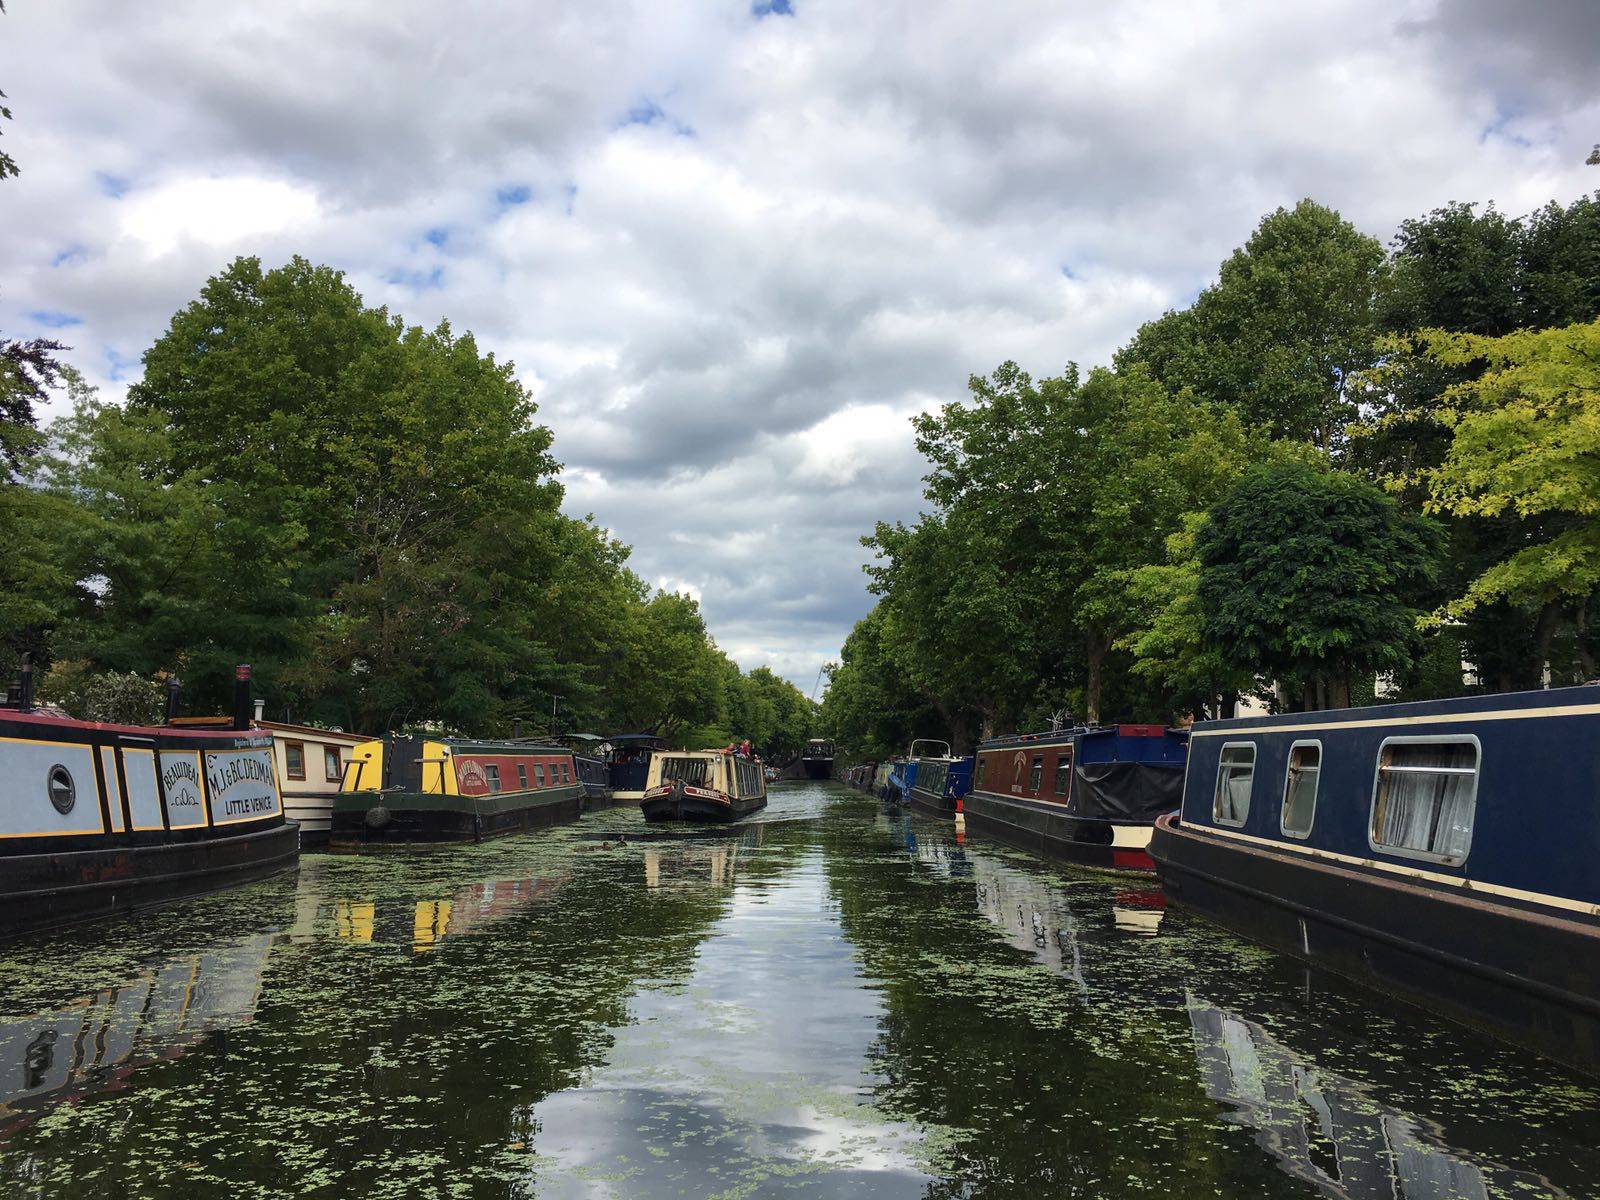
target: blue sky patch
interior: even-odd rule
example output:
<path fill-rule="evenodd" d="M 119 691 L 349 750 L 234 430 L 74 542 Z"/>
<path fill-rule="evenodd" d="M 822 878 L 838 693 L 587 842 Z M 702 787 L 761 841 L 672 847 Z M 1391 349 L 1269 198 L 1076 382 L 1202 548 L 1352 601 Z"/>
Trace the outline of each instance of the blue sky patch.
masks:
<path fill-rule="evenodd" d="M 518 206 L 525 204 L 532 198 L 532 189 L 524 184 L 517 184 L 500 187 L 496 192 L 496 203 L 502 209 Z"/>
<path fill-rule="evenodd" d="M 424 231 L 424 240 L 434 247 L 443 247 L 449 239 L 449 229 L 442 227 L 434 227 Z"/>
<path fill-rule="evenodd" d="M 51 261 L 52 267 L 60 267 L 82 261 L 86 256 L 86 250 L 83 246 L 74 244 L 63 248 L 54 255 Z"/>
<path fill-rule="evenodd" d="M 83 324 L 83 319 L 76 315 L 57 310 L 32 310 L 27 315 L 35 324 L 51 329 L 62 329 Z"/>
<path fill-rule="evenodd" d="M 129 190 L 130 184 L 126 178 L 117 176 L 104 172 L 95 172 L 96 183 L 103 194 L 111 198 L 120 198 Z"/>
<path fill-rule="evenodd" d="M 392 285 L 407 287 L 417 291 L 437 289 L 443 285 L 443 270 L 441 266 L 436 266 L 428 271 L 396 269 L 385 276 L 386 281 Z"/>
<path fill-rule="evenodd" d="M 758 19 L 769 16 L 794 16 L 791 0 L 753 0 L 750 13 Z"/>

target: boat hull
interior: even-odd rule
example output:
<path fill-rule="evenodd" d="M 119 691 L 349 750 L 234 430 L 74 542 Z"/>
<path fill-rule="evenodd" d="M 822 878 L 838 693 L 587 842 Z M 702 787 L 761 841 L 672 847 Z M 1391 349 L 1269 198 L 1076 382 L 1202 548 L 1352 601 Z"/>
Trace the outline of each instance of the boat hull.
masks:
<path fill-rule="evenodd" d="M 1062 810 L 1061 805 L 995 796 L 991 793 L 973 792 L 965 796 L 963 809 L 969 830 L 1044 856 L 1095 869 L 1122 872 L 1151 873 L 1156 869 L 1148 849 L 1152 833 L 1151 824 L 1076 817 Z"/>
<path fill-rule="evenodd" d="M 562 787 L 526 793 L 498 793 L 480 796 L 443 795 L 428 793 L 344 793 L 335 804 L 329 848 L 341 852 L 408 844 L 480 842 L 575 820 L 583 813 L 586 801 L 584 785 L 576 783 Z"/>
<path fill-rule="evenodd" d="M 1455 887 L 1446 887 L 1216 836 L 1178 822 L 1174 814 L 1159 818 L 1150 850 L 1169 898 L 1269 947 L 1526 1046 L 1590 1074 L 1600 1074 L 1600 923 L 1593 914 L 1565 914 Z"/>
<path fill-rule="evenodd" d="M 906 801 L 913 810 L 926 815 L 944 819 L 952 819 L 956 812 L 956 798 L 947 795 L 937 794 L 914 787 L 906 795 Z"/>
<path fill-rule="evenodd" d="M 0 940 L 112 916 L 262 879 L 296 867 L 299 850 L 299 830 L 293 822 L 230 836 L 198 838 L 147 845 L 108 846 L 92 849 L 17 855 L 0 859 Z"/>
<path fill-rule="evenodd" d="M 646 794 L 640 806 L 642 814 L 647 822 L 683 821 L 690 822 L 727 823 L 739 820 L 765 808 L 767 804 L 766 795 L 735 799 L 724 794 L 705 795 L 688 792 L 680 787 L 667 791 L 659 791 Z"/>

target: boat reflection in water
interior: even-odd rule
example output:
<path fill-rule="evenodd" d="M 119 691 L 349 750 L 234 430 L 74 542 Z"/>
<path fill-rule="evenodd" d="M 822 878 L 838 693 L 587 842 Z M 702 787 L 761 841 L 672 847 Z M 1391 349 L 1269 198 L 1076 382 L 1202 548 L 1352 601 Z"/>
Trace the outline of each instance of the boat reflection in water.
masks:
<path fill-rule="evenodd" d="M 409 947 L 414 955 L 431 951 L 446 939 L 465 936 L 554 898 L 566 881 L 566 875 L 503 880 L 485 880 L 460 889 L 446 897 L 388 902 L 340 898 L 302 908 L 302 919 L 310 925 L 297 924 L 296 932 L 302 936 L 330 925 L 333 936 L 344 941 Z"/>
<path fill-rule="evenodd" d="M 1481 1160 L 1441 1143 L 1425 1122 L 1377 1102 L 1362 1085 L 1322 1069 L 1277 1041 L 1262 1027 L 1189 992 L 1187 1002 L 1196 1055 L 1206 1095 L 1233 1108 L 1239 1121 L 1259 1131 L 1256 1140 L 1290 1175 L 1319 1187 L 1325 1194 L 1357 1200 L 1481 1200 L 1501 1195 L 1569 1196 L 1543 1176 Z"/>
<path fill-rule="evenodd" d="M 1010 945 L 1029 954 L 1074 983 L 1080 992 L 1087 993 L 1078 923 L 1060 890 L 1038 875 L 1005 866 L 984 856 L 973 856 L 972 863 L 978 909 Z"/>
<path fill-rule="evenodd" d="M 129 1086 L 128 1077 L 142 1066 L 178 1057 L 208 1038 L 254 1020 L 266 962 L 274 940 L 271 934 L 259 934 L 168 961 L 122 984 L 63 1003 L 59 1008 L 24 1016 L 0 1017 L 0 1144 L 56 1103 Z"/>
<path fill-rule="evenodd" d="M 737 836 L 713 835 L 690 838 L 669 837 L 646 843 L 642 856 L 646 888 L 651 891 L 709 887 L 715 890 L 731 889 L 734 884 L 740 854 L 765 844 L 766 826 L 756 822 L 742 827 Z"/>

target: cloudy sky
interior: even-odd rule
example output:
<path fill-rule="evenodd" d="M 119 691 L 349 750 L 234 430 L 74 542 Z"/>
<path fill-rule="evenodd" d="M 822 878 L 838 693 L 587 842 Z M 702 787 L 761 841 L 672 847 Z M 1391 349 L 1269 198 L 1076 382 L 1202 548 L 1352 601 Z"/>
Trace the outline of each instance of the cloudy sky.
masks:
<path fill-rule="evenodd" d="M 366 297 L 425 324 L 446 316 L 517 366 L 554 431 L 573 513 L 593 513 L 634 548 L 634 566 L 651 581 L 698 595 L 718 641 L 746 667 L 769 663 L 807 689 L 867 605 L 857 539 L 875 520 L 916 514 L 920 472 L 907 417 L 962 394 L 967 376 L 1013 358 L 1035 374 L 1103 361 L 1142 321 L 1189 300 L 1267 210 L 1313 195 L 1387 241 L 1399 220 L 1454 199 L 1493 201 L 1512 214 L 1600 187 L 1600 170 L 1582 164 L 1600 134 L 1600 3 L 1589 0 L 1366 0 L 1151 3 L 769 0 L 422 3 L 417 0 L 120 3 L 115 0 L 10 0 L 0 22 L 0 81 L 15 115 L 3 138 L 24 174 L 0 186 L 0 327 L 10 336 L 53 334 L 72 344 L 71 360 L 113 397 L 138 376 L 141 353 L 208 276 L 242 252 L 276 265 L 296 252 L 343 269 Z"/>

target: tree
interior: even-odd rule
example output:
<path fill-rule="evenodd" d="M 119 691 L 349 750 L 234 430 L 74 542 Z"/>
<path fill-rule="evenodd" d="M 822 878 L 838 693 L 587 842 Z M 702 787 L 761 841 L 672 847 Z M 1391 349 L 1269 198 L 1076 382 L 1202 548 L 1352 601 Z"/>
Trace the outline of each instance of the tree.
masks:
<path fill-rule="evenodd" d="M 1190 309 L 1172 312 L 1144 326 L 1114 360 L 1120 373 L 1140 362 L 1173 393 L 1188 388 L 1203 401 L 1236 408 L 1247 425 L 1336 452 L 1342 445 L 1344 427 L 1357 413 L 1348 386 L 1351 375 L 1373 363 L 1377 333 L 1376 302 L 1385 274 L 1384 253 L 1377 240 L 1356 230 L 1336 212 L 1309 200 L 1266 216 L 1246 244 L 1221 265 L 1218 282 L 1202 291 Z"/>
<path fill-rule="evenodd" d="M 1415 597 L 1430 581 L 1436 568 L 1437 533 L 1425 519 L 1401 510 L 1394 500 L 1372 484 L 1343 473 L 1292 462 L 1254 466 L 1226 499 L 1211 510 L 1195 541 L 1201 571 L 1197 590 L 1205 638 L 1231 666 L 1276 678 L 1283 686 L 1297 688 L 1305 708 L 1343 707 L 1349 703 L 1352 682 L 1359 673 L 1408 668 L 1417 641 Z"/>
<path fill-rule="evenodd" d="M 884 647 L 883 628 L 886 615 L 881 602 L 856 623 L 841 648 L 840 660 L 827 668 L 828 682 L 821 707 L 820 726 L 842 752 L 881 760 L 904 751 L 913 737 L 949 737 L 950 731 L 935 709 L 904 680 Z"/>
<path fill-rule="evenodd" d="M 1547 662 L 1556 619 L 1564 612 L 1586 625 L 1589 600 L 1600 586 L 1600 320 L 1554 329 L 1520 331 L 1496 338 L 1428 330 L 1416 335 L 1429 358 L 1449 368 L 1486 363 L 1484 371 L 1447 389 L 1434 416 L 1451 435 L 1443 462 L 1419 472 L 1430 510 L 1465 518 L 1495 518 L 1512 513 L 1522 524 L 1521 543 L 1470 581 L 1463 592 L 1435 614 L 1438 620 L 1462 617 L 1496 601 L 1526 606 L 1539 611 L 1539 656 Z M 1583 664 L 1592 675 L 1592 659 Z"/>

